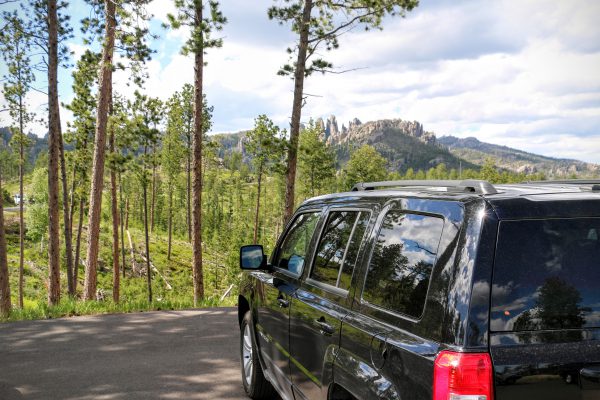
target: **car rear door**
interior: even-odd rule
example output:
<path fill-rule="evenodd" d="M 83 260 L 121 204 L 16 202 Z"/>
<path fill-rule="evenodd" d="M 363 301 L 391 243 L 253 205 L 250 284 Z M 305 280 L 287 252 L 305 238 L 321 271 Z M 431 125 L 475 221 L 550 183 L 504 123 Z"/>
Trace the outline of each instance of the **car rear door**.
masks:
<path fill-rule="evenodd" d="M 295 397 L 314 400 L 327 398 L 329 384 L 332 378 L 332 363 L 339 346 L 341 321 L 348 312 L 350 305 L 348 292 L 361 246 L 370 221 L 371 210 L 363 208 L 331 208 L 328 212 L 316 246 L 310 270 L 305 273 L 306 277 L 294 294 L 290 320 L 290 365 Z"/>
<path fill-rule="evenodd" d="M 343 320 L 340 349 L 334 365 L 334 381 L 356 398 L 401 399 L 432 399 L 433 361 L 439 350 L 443 314 L 443 299 L 447 284 L 444 275 L 445 268 L 451 268 L 459 223 L 444 223 L 448 218 L 434 212 L 446 209 L 452 210 L 453 204 L 430 202 L 421 202 L 414 200 L 413 204 L 394 202 L 383 209 L 369 241 L 371 255 L 365 259 L 351 312 Z M 411 211 L 410 205 L 420 211 Z"/>
<path fill-rule="evenodd" d="M 497 400 L 514 400 L 538 398 L 548 400 L 600 399 L 600 218 L 555 218 L 551 219 L 505 220 L 500 222 L 493 277 L 490 325 L 490 350 L 494 367 Z"/>

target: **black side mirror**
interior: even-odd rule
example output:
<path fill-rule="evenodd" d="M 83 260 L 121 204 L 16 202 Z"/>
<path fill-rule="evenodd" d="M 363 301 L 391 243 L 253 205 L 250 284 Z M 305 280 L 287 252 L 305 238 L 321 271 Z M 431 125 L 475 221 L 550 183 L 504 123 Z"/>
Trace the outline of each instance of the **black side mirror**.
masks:
<path fill-rule="evenodd" d="M 243 270 L 253 270 L 266 269 L 268 268 L 266 256 L 264 254 L 262 245 L 247 245 L 240 248 L 240 268 Z"/>

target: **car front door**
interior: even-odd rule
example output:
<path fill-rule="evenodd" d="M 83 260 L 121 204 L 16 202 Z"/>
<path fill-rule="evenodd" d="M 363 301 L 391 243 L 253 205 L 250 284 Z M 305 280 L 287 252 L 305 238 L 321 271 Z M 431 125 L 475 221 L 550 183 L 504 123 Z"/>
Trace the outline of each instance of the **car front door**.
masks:
<path fill-rule="evenodd" d="M 284 393 L 289 393 L 291 398 L 291 387 L 289 363 L 289 316 L 291 308 L 291 297 L 298 286 L 298 279 L 302 271 L 320 215 L 321 210 L 311 210 L 298 214 L 289 225 L 281 240 L 272 260 L 273 272 L 261 274 L 261 282 L 256 291 L 258 299 L 258 313 L 256 327 L 258 343 L 266 368 L 266 372 L 274 383 Z"/>

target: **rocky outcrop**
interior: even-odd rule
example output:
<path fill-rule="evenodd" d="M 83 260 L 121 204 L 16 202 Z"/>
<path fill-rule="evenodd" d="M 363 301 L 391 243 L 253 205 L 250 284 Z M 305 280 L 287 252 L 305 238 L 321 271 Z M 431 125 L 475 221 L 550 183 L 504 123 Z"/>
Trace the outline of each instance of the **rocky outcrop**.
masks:
<path fill-rule="evenodd" d="M 363 123 L 356 117 L 348 123 L 348 129 L 342 124 L 342 130 L 338 129 L 338 125 L 335 116 L 330 116 L 326 123 L 323 137 L 327 144 L 333 145 L 342 144 L 349 142 L 370 143 L 375 142 L 380 136 L 393 132 L 406 135 L 413 137 L 426 144 L 430 144 L 434 145 L 437 143 L 435 133 L 424 131 L 422 124 L 416 121 L 406 121 L 399 119 L 390 119 L 374 121 Z"/>

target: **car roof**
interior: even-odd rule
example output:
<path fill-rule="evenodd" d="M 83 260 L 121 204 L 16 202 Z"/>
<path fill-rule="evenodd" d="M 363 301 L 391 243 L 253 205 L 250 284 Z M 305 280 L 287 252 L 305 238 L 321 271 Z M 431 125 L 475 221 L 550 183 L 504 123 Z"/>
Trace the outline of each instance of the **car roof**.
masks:
<path fill-rule="evenodd" d="M 465 203 L 478 199 L 486 201 L 494 210 L 500 219 L 544 218 L 565 217 L 600 217 L 600 180 L 581 180 L 528 182 L 516 184 L 499 184 L 493 185 L 486 181 L 474 180 L 465 180 L 461 181 L 393 181 L 362 183 L 355 186 L 352 191 L 330 194 L 309 199 L 302 203 L 301 207 L 308 207 L 312 205 L 357 203 L 375 201 L 379 203 L 394 198 L 418 198 L 426 200 L 441 200 Z"/>

